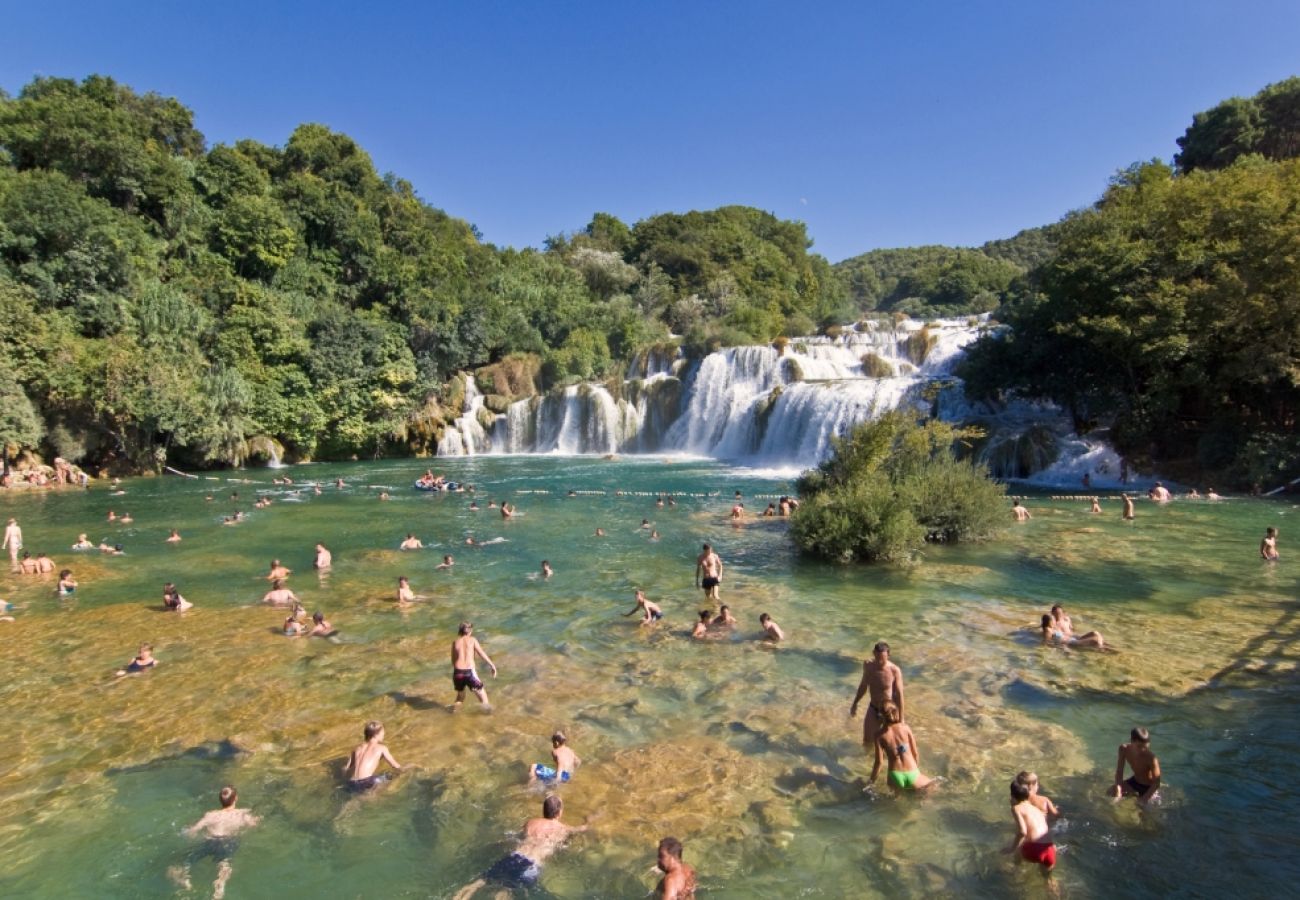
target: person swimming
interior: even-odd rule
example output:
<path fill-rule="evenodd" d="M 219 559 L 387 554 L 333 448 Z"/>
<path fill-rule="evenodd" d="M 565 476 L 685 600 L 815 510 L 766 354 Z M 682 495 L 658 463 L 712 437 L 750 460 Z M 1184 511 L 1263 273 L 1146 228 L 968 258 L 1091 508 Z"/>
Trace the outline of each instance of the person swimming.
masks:
<path fill-rule="evenodd" d="M 402 768 L 383 742 L 385 735 L 384 726 L 379 721 L 371 720 L 365 724 L 363 731 L 364 741 L 354 749 L 343 769 L 343 774 L 349 777 L 346 786 L 351 793 L 362 793 L 367 792 L 390 780 L 394 775 L 401 772 Z M 387 762 L 392 769 L 391 773 L 376 774 L 380 761 Z"/>
<path fill-rule="evenodd" d="M 59 574 L 59 580 L 55 592 L 59 595 L 64 596 L 73 594 L 78 584 L 73 577 L 70 569 L 64 569 Z"/>
<path fill-rule="evenodd" d="M 331 637 L 337 633 L 333 626 L 325 617 L 323 612 L 317 611 L 312 615 L 313 627 L 306 635 L 317 637 Z"/>
<path fill-rule="evenodd" d="M 138 653 L 127 665 L 124 669 L 118 670 L 115 674 L 119 676 L 142 672 L 156 666 L 159 661 L 153 657 L 153 650 L 152 645 L 145 643 L 140 645 Z"/>
<path fill-rule="evenodd" d="M 561 731 L 556 731 L 552 736 L 552 754 L 554 766 L 549 766 L 539 763 L 530 765 L 528 770 L 530 783 L 536 781 L 551 783 L 557 781 L 567 783 L 582 761 L 571 748 L 567 746 L 567 736 Z"/>

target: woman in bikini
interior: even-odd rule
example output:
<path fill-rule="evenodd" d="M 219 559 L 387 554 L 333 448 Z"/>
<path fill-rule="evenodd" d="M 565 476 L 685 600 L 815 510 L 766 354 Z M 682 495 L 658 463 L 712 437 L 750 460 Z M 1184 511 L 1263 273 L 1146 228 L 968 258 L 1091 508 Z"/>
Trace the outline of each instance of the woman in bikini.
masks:
<path fill-rule="evenodd" d="M 914 735 L 910 727 L 901 721 L 898 707 L 891 702 L 885 702 L 881 716 L 884 726 L 876 739 L 876 754 L 871 777 L 873 783 L 879 773 L 882 761 L 888 760 L 888 782 L 894 791 L 924 791 L 934 783 L 933 779 L 922 774 L 919 769 L 919 759 Z"/>

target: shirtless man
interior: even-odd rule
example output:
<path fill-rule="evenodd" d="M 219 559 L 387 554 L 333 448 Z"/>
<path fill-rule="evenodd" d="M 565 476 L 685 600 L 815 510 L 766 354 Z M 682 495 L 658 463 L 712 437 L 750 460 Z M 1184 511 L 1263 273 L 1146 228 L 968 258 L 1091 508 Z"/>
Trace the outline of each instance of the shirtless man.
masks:
<path fill-rule="evenodd" d="M 280 559 L 274 559 L 271 564 L 268 574 L 265 576 L 267 581 L 282 581 L 291 575 L 291 570 L 281 564 Z"/>
<path fill-rule="evenodd" d="M 449 569 L 454 566 L 454 558 L 450 555 L 444 555 L 443 560 L 440 564 L 435 567 L 437 570 Z"/>
<path fill-rule="evenodd" d="M 778 642 L 784 640 L 785 636 L 781 628 L 767 613 L 763 613 L 759 617 L 760 626 L 764 629 L 764 640 L 774 642 Z"/>
<path fill-rule="evenodd" d="M 1127 795 L 1135 795 L 1141 804 L 1146 805 L 1158 798 L 1158 791 L 1162 780 L 1159 762 L 1151 750 L 1149 733 L 1146 728 L 1136 727 L 1131 730 L 1131 742 L 1119 745 L 1114 783 L 1110 790 L 1110 796 L 1117 799 Z M 1133 770 L 1133 776 L 1124 780 L 1125 765 Z"/>
<path fill-rule="evenodd" d="M 878 642 L 873 649 L 873 658 L 863 662 L 863 674 L 850 710 L 850 716 L 854 717 L 862 697 L 870 692 L 868 707 L 864 717 L 863 744 L 867 753 L 874 754 L 876 738 L 883 727 L 883 711 L 885 702 L 891 702 L 898 708 L 899 722 L 904 721 L 903 679 L 901 669 L 890 660 L 890 648 L 886 642 Z"/>
<path fill-rule="evenodd" d="M 542 817 L 528 820 L 523 827 L 523 836 L 516 850 L 495 863 L 476 880 L 455 893 L 453 900 L 468 900 L 489 882 L 499 885 L 508 891 L 518 888 L 527 889 L 534 887 L 541 876 L 541 864 L 558 849 L 571 834 L 585 832 L 589 826 L 569 826 L 559 821 L 564 807 L 561 800 L 557 795 L 549 795 L 543 800 Z"/>
<path fill-rule="evenodd" d="M 689 900 L 694 897 L 696 885 L 695 869 L 682 861 L 683 845 L 676 837 L 666 837 L 659 842 L 657 853 L 657 867 L 666 873 L 657 887 L 657 897 L 661 900 Z"/>
<path fill-rule="evenodd" d="M 37 574 L 39 570 L 37 560 L 31 557 L 30 551 L 23 551 L 19 561 L 17 571 L 21 574 Z"/>
<path fill-rule="evenodd" d="M 8 548 L 11 561 L 11 572 L 19 572 L 18 556 L 23 544 L 22 530 L 14 518 L 10 518 L 5 529 L 3 543 L 0 548 Z"/>
<path fill-rule="evenodd" d="M 280 606 L 287 605 L 299 602 L 298 598 L 294 595 L 292 591 L 285 587 L 282 581 L 277 580 L 273 582 L 271 590 L 266 593 L 262 599 L 262 602 Z"/>
<path fill-rule="evenodd" d="M 1030 802 L 1046 815 L 1059 816 L 1059 810 L 1049 798 L 1039 793 L 1039 782 L 1036 773 L 1023 771 L 1016 775 L 1016 781 L 1026 785 L 1030 793 Z"/>
<path fill-rule="evenodd" d="M 326 570 L 330 568 L 332 564 L 332 554 L 323 544 L 319 543 L 316 546 L 316 554 L 314 563 L 314 567 L 318 570 Z"/>
<path fill-rule="evenodd" d="M 48 574 L 54 572 L 56 567 L 52 560 L 44 552 L 38 553 L 35 561 L 36 565 L 36 570 L 38 574 Z"/>
<path fill-rule="evenodd" d="M 411 533 L 408 533 L 406 537 L 399 546 L 400 551 L 422 549 L 424 544 Z"/>
<path fill-rule="evenodd" d="M 1016 840 L 1004 851 L 1010 853 L 1019 851 L 1022 859 L 1043 865 L 1045 873 L 1050 873 L 1056 862 L 1056 851 L 1050 836 L 1044 812 L 1032 802 L 1030 787 L 1017 779 L 1011 782 L 1010 788 L 1013 816 L 1017 829 Z"/>
<path fill-rule="evenodd" d="M 548 560 L 543 560 L 541 564 L 541 569 L 540 574 L 541 578 L 545 580 L 551 578 L 554 572 Z"/>
<path fill-rule="evenodd" d="M 1023 522 L 1032 519 L 1032 516 L 1024 505 L 1022 501 L 1017 499 L 1014 504 L 1012 510 L 1013 514 L 1017 522 Z"/>
<path fill-rule="evenodd" d="M 182 538 L 177 529 L 172 529 L 168 537 L 164 542 L 172 543 L 181 542 Z"/>
<path fill-rule="evenodd" d="M 644 616 L 639 624 L 644 625 L 650 624 L 663 618 L 662 610 L 658 605 L 648 600 L 642 590 L 637 589 L 635 593 L 636 605 L 634 609 L 622 615 L 630 616 L 640 611 L 644 611 Z"/>
<path fill-rule="evenodd" d="M 1280 558 L 1277 548 L 1277 539 L 1278 533 L 1276 528 L 1271 526 L 1266 528 L 1266 533 L 1260 544 L 1260 554 L 1261 558 L 1267 561 L 1276 561 Z"/>
<path fill-rule="evenodd" d="M 411 588 L 409 584 L 409 579 L 405 576 L 398 577 L 397 602 L 402 605 L 407 604 L 416 600 L 416 596 Z"/>
<path fill-rule="evenodd" d="M 354 749 L 343 769 L 343 774 L 348 776 L 347 789 L 354 793 L 364 793 L 392 779 L 392 774 L 377 775 L 376 771 L 381 761 L 387 762 L 395 774 L 402 769 L 383 742 L 385 732 L 383 724 L 373 720 L 366 723 L 363 732 L 365 740 Z"/>
<path fill-rule="evenodd" d="M 477 697 L 485 710 L 491 710 L 485 689 L 475 670 L 475 656 L 481 658 L 490 668 L 493 677 L 497 677 L 497 668 L 474 637 L 472 623 L 462 622 L 458 630 L 458 636 L 453 642 L 451 649 L 451 657 L 453 668 L 453 682 L 456 692 L 456 699 L 452 708 L 453 713 L 461 708 L 466 689 L 471 690 Z"/>
<path fill-rule="evenodd" d="M 1159 503 L 1166 503 L 1171 500 L 1171 496 L 1170 492 L 1161 482 L 1157 482 L 1151 491 L 1151 499 Z"/>
<path fill-rule="evenodd" d="M 318 611 L 313 614 L 313 626 L 311 630 L 307 632 L 307 636 L 324 637 L 330 637 L 336 632 L 331 623 L 327 620 L 322 612 Z"/>
<path fill-rule="evenodd" d="M 1131 497 L 1127 494 L 1122 494 L 1123 508 L 1123 519 L 1127 521 L 1131 521 L 1135 519 L 1134 505 Z"/>
<path fill-rule="evenodd" d="M 1101 513 L 1102 509 L 1099 502 L 1099 498 L 1094 496 L 1091 500 L 1090 513 L 1097 514 Z"/>
<path fill-rule="evenodd" d="M 718 601 L 719 587 L 724 566 L 722 561 L 709 544 L 704 543 L 702 552 L 697 559 L 695 578 L 697 587 L 702 587 L 709 601 Z"/>
<path fill-rule="evenodd" d="M 550 767 L 540 764 L 531 764 L 528 770 L 529 774 L 528 779 L 530 783 L 539 780 L 549 783 L 557 781 L 565 783 L 570 780 L 581 760 L 571 748 L 567 746 L 567 737 L 562 731 L 556 731 L 552 737 L 552 754 L 554 766 Z"/>
<path fill-rule="evenodd" d="M 730 611 L 729 607 L 725 604 L 720 607 L 718 615 L 714 618 L 710 624 L 717 627 L 731 627 L 735 625 L 737 621 Z"/>
<path fill-rule="evenodd" d="M 172 868 L 169 873 L 175 882 L 187 891 L 191 889 L 189 874 L 191 864 L 199 859 L 212 856 L 217 859 L 217 877 L 213 885 L 213 899 L 219 900 L 223 898 L 226 885 L 232 873 L 230 859 L 238 845 L 238 833 L 245 828 L 256 826 L 261 820 L 247 809 L 236 808 L 237 792 L 233 786 L 224 786 L 219 793 L 220 809 L 207 812 L 200 820 L 183 832 L 188 837 L 205 837 L 203 845 L 193 853 L 184 865 Z"/>

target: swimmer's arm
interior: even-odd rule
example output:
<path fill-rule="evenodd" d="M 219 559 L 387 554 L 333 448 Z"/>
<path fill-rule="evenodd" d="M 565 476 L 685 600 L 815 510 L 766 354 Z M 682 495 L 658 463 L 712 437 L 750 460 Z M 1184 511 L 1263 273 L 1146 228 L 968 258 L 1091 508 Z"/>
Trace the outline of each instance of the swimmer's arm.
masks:
<path fill-rule="evenodd" d="M 381 752 L 381 756 L 395 771 L 401 771 L 402 767 L 394 758 L 388 748 L 384 746 Z"/>
<path fill-rule="evenodd" d="M 494 677 L 497 675 L 497 668 L 478 642 L 475 640 L 474 648 L 474 652 L 477 656 L 481 657 L 484 661 L 491 669 Z"/>
<path fill-rule="evenodd" d="M 860 701 L 866 693 L 868 689 L 868 675 L 864 664 L 864 671 L 851 706 L 850 715 L 855 716 Z"/>
<path fill-rule="evenodd" d="M 695 572 L 695 583 L 696 587 L 700 587 L 700 580 L 703 567 L 703 559 L 697 561 L 697 566 Z"/>
<path fill-rule="evenodd" d="M 1118 750 L 1118 756 L 1113 785 L 1111 791 L 1112 796 L 1118 797 L 1122 795 L 1122 789 L 1124 770 L 1126 761 L 1125 756 L 1126 745 L 1120 744 Z"/>
<path fill-rule="evenodd" d="M 1027 832 L 1023 817 L 1018 810 L 1013 809 L 1013 814 L 1016 821 L 1016 836 L 1014 842 L 1008 847 L 1003 850 L 1007 853 L 1015 853 L 1023 844 L 1027 838 Z"/>
<path fill-rule="evenodd" d="M 904 700 L 904 689 L 903 676 L 900 668 L 895 665 L 894 693 L 896 706 L 898 707 L 899 717 L 899 721 L 905 721 Z"/>
<path fill-rule="evenodd" d="M 630 612 L 622 614 L 624 617 L 634 615 L 640 608 L 641 610 L 641 605 L 638 603 Z M 648 618 L 649 613 L 647 609 L 646 614 Z"/>
<path fill-rule="evenodd" d="M 355 752 L 350 755 L 343 769 L 343 774 L 346 776 L 352 771 L 356 756 Z"/>
<path fill-rule="evenodd" d="M 1046 809 L 1047 814 L 1054 816 L 1059 816 L 1060 814 L 1059 810 L 1053 802 L 1049 798 L 1043 797 L 1047 810 Z"/>

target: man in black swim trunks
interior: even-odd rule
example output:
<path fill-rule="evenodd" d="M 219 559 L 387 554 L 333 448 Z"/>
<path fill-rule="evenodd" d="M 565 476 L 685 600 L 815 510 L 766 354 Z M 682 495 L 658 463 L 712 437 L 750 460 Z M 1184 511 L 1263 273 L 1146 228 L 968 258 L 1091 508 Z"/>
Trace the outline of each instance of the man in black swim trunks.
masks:
<path fill-rule="evenodd" d="M 704 543 L 702 552 L 697 559 L 697 565 L 695 578 L 697 587 L 702 587 L 708 600 L 717 602 L 719 598 L 719 587 L 724 566 L 722 561 L 710 544 Z"/>
<path fill-rule="evenodd" d="M 373 720 L 366 723 L 363 732 L 365 741 L 354 749 L 344 769 L 344 774 L 349 776 L 348 789 L 355 793 L 364 793 L 391 779 L 391 774 L 376 774 L 380 761 L 386 761 L 395 773 L 400 772 L 401 768 L 384 743 L 385 732 L 383 724 Z"/>
<path fill-rule="evenodd" d="M 563 806 L 561 799 L 555 795 L 548 795 L 543 802 L 543 817 L 528 820 L 523 827 L 523 837 L 516 850 L 496 862 L 475 881 L 463 888 L 454 896 L 453 900 L 467 900 L 488 883 L 498 884 L 508 889 L 533 887 L 540 878 L 542 863 L 560 847 L 570 834 L 587 831 L 588 825 L 573 827 L 560 822 Z"/>
<path fill-rule="evenodd" d="M 490 667 L 493 678 L 497 676 L 497 668 L 484 651 L 473 634 L 473 623 L 464 622 L 460 624 L 457 637 L 452 644 L 451 653 L 453 668 L 453 682 L 456 693 L 456 699 L 451 711 L 458 711 L 464 699 L 465 689 L 473 691 L 484 709 L 491 709 L 483 683 L 477 675 L 475 668 L 475 656 L 480 657 Z"/>
<path fill-rule="evenodd" d="M 885 703 L 892 702 L 899 711 L 899 722 L 903 721 L 903 681 L 901 669 L 890 660 L 890 646 L 882 641 L 874 645 L 872 659 L 864 661 L 862 677 L 851 705 L 850 716 L 855 716 L 861 699 L 869 693 L 868 707 L 864 717 L 863 742 L 867 755 L 874 758 L 876 739 L 884 727 L 883 714 Z"/>
<path fill-rule="evenodd" d="M 1116 772 L 1110 795 L 1117 799 L 1127 795 L 1135 795 L 1143 806 L 1158 799 L 1158 792 L 1161 782 L 1160 764 L 1150 748 L 1150 734 L 1146 728 L 1136 727 L 1131 730 L 1131 742 L 1119 745 Z M 1126 764 L 1131 768 L 1134 774 L 1127 779 L 1123 778 Z"/>

